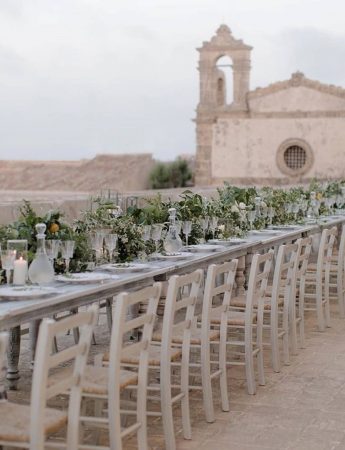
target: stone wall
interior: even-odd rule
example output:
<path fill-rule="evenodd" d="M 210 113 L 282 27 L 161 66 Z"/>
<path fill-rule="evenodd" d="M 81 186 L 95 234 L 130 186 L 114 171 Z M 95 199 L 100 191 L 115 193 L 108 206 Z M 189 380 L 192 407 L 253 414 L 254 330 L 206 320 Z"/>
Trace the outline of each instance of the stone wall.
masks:
<path fill-rule="evenodd" d="M 71 191 L 98 192 L 102 189 L 109 189 L 121 192 L 125 191 L 142 190 L 148 188 L 149 174 L 155 163 L 151 154 L 135 154 L 113 155 L 101 154 L 90 160 L 68 161 L 0 161 L 0 190 L 30 190 Z"/>

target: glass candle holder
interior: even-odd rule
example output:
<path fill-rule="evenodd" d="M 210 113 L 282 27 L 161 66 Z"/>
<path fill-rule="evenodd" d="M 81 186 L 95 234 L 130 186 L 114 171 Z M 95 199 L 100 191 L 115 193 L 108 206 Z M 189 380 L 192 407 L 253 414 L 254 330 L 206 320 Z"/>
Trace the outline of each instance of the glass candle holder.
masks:
<path fill-rule="evenodd" d="M 28 240 L 7 240 L 7 250 L 15 254 L 13 265 L 13 285 L 23 285 L 27 282 L 28 276 Z"/>

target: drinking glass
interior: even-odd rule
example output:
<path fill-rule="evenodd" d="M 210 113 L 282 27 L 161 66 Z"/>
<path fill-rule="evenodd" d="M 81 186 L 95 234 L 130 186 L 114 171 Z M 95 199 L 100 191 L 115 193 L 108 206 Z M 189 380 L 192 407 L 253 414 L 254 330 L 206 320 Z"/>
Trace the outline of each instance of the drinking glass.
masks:
<path fill-rule="evenodd" d="M 106 234 L 104 238 L 104 242 L 109 255 L 109 262 L 112 262 L 113 258 L 113 254 L 115 249 L 116 249 L 118 239 L 118 235 L 117 234 L 109 233 L 111 234 Z"/>
<path fill-rule="evenodd" d="M 247 213 L 247 217 L 250 224 L 250 228 L 252 231 L 253 227 L 253 224 L 256 218 L 256 211 L 254 210 L 249 210 Z"/>
<path fill-rule="evenodd" d="M 203 233 L 203 242 L 206 242 L 206 233 L 208 228 L 209 222 L 209 217 L 207 216 L 204 217 L 199 219 L 199 223 L 202 229 Z"/>
<path fill-rule="evenodd" d="M 269 207 L 268 208 L 267 214 L 268 216 L 270 225 L 272 225 L 272 222 L 275 215 L 275 209 L 271 206 Z"/>
<path fill-rule="evenodd" d="M 161 239 L 162 235 L 162 231 L 164 226 L 163 224 L 153 224 L 151 230 L 151 237 L 155 244 L 155 254 L 158 254 L 159 252 L 159 243 Z"/>
<path fill-rule="evenodd" d="M 186 246 L 188 246 L 188 239 L 191 233 L 192 229 L 192 221 L 184 221 L 182 224 L 182 229 L 186 239 Z"/>
<path fill-rule="evenodd" d="M 69 269 L 70 259 L 73 258 L 74 251 L 75 245 L 75 241 L 71 240 L 61 241 L 61 250 L 62 258 L 65 259 L 66 269 L 67 274 L 69 271 Z"/>
<path fill-rule="evenodd" d="M 16 257 L 16 251 L 14 250 L 2 250 L 1 253 L 1 259 L 2 269 L 6 271 L 6 276 L 7 284 L 10 284 L 11 274 L 11 270 L 15 269 L 14 268 L 14 264 Z"/>
<path fill-rule="evenodd" d="M 53 266 L 54 266 L 54 260 L 57 259 L 60 248 L 61 241 L 59 240 L 53 239 L 51 240 L 46 240 L 45 243 L 46 253 Z"/>
<path fill-rule="evenodd" d="M 218 218 L 216 217 L 211 217 L 209 223 L 209 227 L 212 233 L 213 237 L 213 240 L 215 237 L 215 232 L 217 228 L 218 222 Z"/>
<path fill-rule="evenodd" d="M 297 203 L 291 205 L 291 212 L 293 213 L 294 217 L 294 222 L 297 223 L 297 217 L 300 207 L 299 209 L 299 204 Z"/>
<path fill-rule="evenodd" d="M 178 220 L 175 221 L 175 226 L 177 234 L 180 235 L 182 227 L 182 222 Z"/>
<path fill-rule="evenodd" d="M 99 260 L 102 253 L 103 247 L 104 234 L 101 232 L 94 232 L 89 235 L 89 241 L 91 249 L 95 252 L 95 253 L 96 265 L 98 261 Z"/>

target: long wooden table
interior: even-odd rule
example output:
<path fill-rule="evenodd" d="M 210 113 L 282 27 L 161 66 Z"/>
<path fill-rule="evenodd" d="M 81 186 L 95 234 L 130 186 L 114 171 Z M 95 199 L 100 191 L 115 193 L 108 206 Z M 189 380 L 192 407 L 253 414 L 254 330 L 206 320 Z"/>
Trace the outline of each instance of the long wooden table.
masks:
<path fill-rule="evenodd" d="M 98 284 L 84 285 L 64 284 L 56 282 L 52 285 L 56 288 L 56 293 L 49 297 L 11 301 L 0 298 L 0 331 L 9 330 L 8 371 L 8 377 L 10 388 L 15 389 L 19 378 L 18 366 L 20 353 L 21 325 L 30 323 L 30 330 L 31 350 L 33 355 L 34 353 L 39 322 L 43 317 L 50 317 L 56 314 L 78 309 L 80 307 L 105 299 L 109 301 L 118 293 L 125 290 L 131 290 L 150 285 L 156 280 L 166 280 L 170 275 L 190 272 L 198 268 L 202 268 L 214 263 L 218 263 L 235 258 L 239 259 L 238 269 L 236 277 L 237 293 L 242 295 L 245 290 L 246 275 L 249 271 L 252 255 L 269 248 L 276 247 L 284 243 L 292 242 L 300 237 L 321 232 L 323 227 L 340 226 L 345 222 L 345 217 L 328 218 L 317 224 L 313 225 L 299 226 L 290 230 L 283 230 L 276 234 L 269 235 L 262 233 L 248 235 L 246 242 L 236 245 L 227 246 L 215 252 L 195 253 L 188 259 L 177 261 L 151 261 L 149 269 L 143 272 L 122 274 L 111 280 Z"/>

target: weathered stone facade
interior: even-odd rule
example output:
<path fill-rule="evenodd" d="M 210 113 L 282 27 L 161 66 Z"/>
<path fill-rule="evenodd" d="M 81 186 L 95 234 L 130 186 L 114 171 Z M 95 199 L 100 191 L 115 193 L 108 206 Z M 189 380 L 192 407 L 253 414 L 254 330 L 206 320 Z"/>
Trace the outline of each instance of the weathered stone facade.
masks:
<path fill-rule="evenodd" d="M 285 184 L 306 181 L 314 177 L 325 178 L 345 177 L 345 89 L 307 79 L 301 72 L 294 73 L 289 80 L 275 83 L 265 88 L 259 88 L 253 91 L 249 91 L 250 63 L 250 52 L 252 48 L 233 37 L 230 30 L 226 25 L 222 25 L 212 39 L 200 48 L 200 101 L 197 108 L 196 126 L 197 140 L 196 171 L 196 184 L 201 185 L 218 184 L 226 180 L 234 183 Z M 226 87 L 224 73 L 217 65 L 217 61 L 224 56 L 232 58 L 233 82 L 233 102 L 226 105 Z"/>

